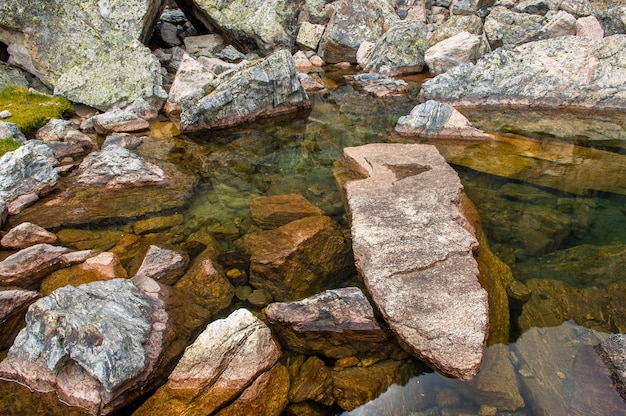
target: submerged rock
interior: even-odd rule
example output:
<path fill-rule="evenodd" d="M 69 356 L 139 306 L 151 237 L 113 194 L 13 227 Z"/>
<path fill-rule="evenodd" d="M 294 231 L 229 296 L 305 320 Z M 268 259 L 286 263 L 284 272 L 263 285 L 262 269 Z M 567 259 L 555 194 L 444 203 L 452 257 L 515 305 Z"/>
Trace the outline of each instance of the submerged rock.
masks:
<path fill-rule="evenodd" d="M 432 100 L 430 100 L 422 104 L 419 104 L 412 109 L 409 115 L 400 117 L 394 129 L 395 132 L 401 135 L 437 139 L 491 139 L 494 137 L 476 128 L 460 113 L 450 105 Z"/>
<path fill-rule="evenodd" d="M 291 194 L 287 195 L 279 195 L 267 196 L 255 198 L 250 201 L 250 212 L 252 217 L 256 224 L 263 228 L 276 228 L 287 224 L 292 221 L 311 216 L 323 215 L 322 210 L 308 201 L 304 196 L 297 194 Z"/>
<path fill-rule="evenodd" d="M 323 361 L 316 356 L 311 356 L 299 366 L 297 362 L 290 365 L 289 370 L 294 375 L 294 379 L 291 385 L 289 393 L 289 401 L 293 403 L 300 403 L 309 400 L 328 406 L 334 405 L 333 388 L 333 383 L 330 371 Z"/>
<path fill-rule="evenodd" d="M 297 220 L 279 228 L 245 235 L 238 243 L 250 256 L 250 284 L 257 288 L 266 290 L 271 293 L 275 300 L 283 302 L 299 299 L 318 293 L 328 287 L 336 286 L 335 282 L 339 282 L 345 279 L 344 273 L 349 269 L 350 258 L 348 245 L 338 226 L 329 216 L 313 216 Z"/>
<path fill-rule="evenodd" d="M 192 345 L 188 347 L 166 383 L 133 414 L 137 416 L 160 414 L 201 414 L 208 415 L 219 414 L 221 408 L 234 400 L 245 399 L 254 400 L 250 391 L 245 390 L 260 377 L 275 366 L 281 354 L 279 347 L 273 339 L 270 329 L 261 321 L 245 309 L 239 309 L 223 319 L 217 320 L 209 324 Z M 286 395 L 274 397 L 286 407 Z M 268 414 L 280 414 L 282 407 Z M 278 393 L 285 387 L 278 387 Z"/>
<path fill-rule="evenodd" d="M 267 318 L 277 332 L 282 343 L 294 351 L 309 355 L 322 354 L 331 358 L 342 358 L 362 354 L 377 355 L 384 351 L 387 343 L 387 337 L 376 321 L 372 308 L 364 294 L 358 288 L 352 287 L 326 291 L 301 301 L 289 303 L 272 303 L 266 309 Z"/>
<path fill-rule="evenodd" d="M 515 107 L 592 109 L 596 111 L 607 110 L 625 110 L 626 103 L 626 55 L 620 52 L 626 49 L 626 35 L 616 35 L 600 40 L 568 36 L 528 43 L 510 50 L 500 50 L 487 55 L 474 65 L 461 65 L 424 83 L 420 95 L 424 99 L 432 99 L 448 103 L 457 107 Z"/>
<path fill-rule="evenodd" d="M 473 230 L 458 208 L 464 195 L 459 177 L 432 145 L 397 145 L 375 144 L 344 149 L 344 159 L 347 168 L 364 178 L 347 182 L 344 186 L 352 222 L 353 247 L 356 263 L 374 302 L 393 331 L 408 350 L 445 374 L 463 379 L 471 379 L 479 370 L 488 333 L 488 315 L 487 294 L 478 281 L 478 267 L 472 253 L 478 246 Z"/>
<path fill-rule="evenodd" d="M 197 100 L 182 102 L 181 131 L 188 132 L 228 127 L 262 118 L 283 115 L 310 108 L 311 104 L 306 93 L 299 80 L 293 58 L 287 50 L 281 50 L 264 59 L 255 61 L 243 66 L 238 70 L 221 74 L 213 83 L 217 86 L 209 94 Z"/>

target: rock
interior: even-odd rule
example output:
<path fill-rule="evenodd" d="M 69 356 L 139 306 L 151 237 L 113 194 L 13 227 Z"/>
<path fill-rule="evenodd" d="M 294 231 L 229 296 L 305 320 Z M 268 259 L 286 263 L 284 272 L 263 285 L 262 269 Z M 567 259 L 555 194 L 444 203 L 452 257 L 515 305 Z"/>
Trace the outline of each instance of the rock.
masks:
<path fill-rule="evenodd" d="M 150 278 L 128 280 L 120 279 L 86 284 L 79 287 L 66 286 L 39 300 L 30 307 L 26 317 L 27 327 L 19 333 L 5 360 L 0 365 L 0 373 L 3 379 L 26 385 L 34 392 L 55 392 L 59 400 L 68 405 L 82 408 L 90 414 L 108 414 L 119 409 L 138 397 L 144 389 L 153 388 L 176 355 L 180 353 L 186 339 L 182 337 L 179 344 L 174 341 L 183 331 L 184 322 L 168 304 L 174 297 Z"/>
<path fill-rule="evenodd" d="M 518 45 L 529 42 L 547 38 L 549 34 L 542 28 L 546 22 L 543 16 L 511 11 L 501 6 L 496 6 L 491 12 L 484 21 L 484 33 L 489 42 L 491 49 L 495 49 L 499 47 L 511 48 Z"/>
<path fill-rule="evenodd" d="M 245 309 L 238 309 L 226 318 L 217 320 L 209 324 L 192 345 L 188 347 L 166 383 L 135 412 L 135 416 L 152 415 L 156 413 L 177 414 L 181 413 L 213 415 L 224 406 L 241 396 L 247 387 L 276 364 L 281 354 L 278 346 L 273 339 L 270 329 L 261 321 Z M 285 398 L 281 398 L 282 403 L 286 406 Z M 251 399 L 249 392 L 246 398 Z"/>
<path fill-rule="evenodd" d="M 304 21 L 300 25 L 296 40 L 297 45 L 303 50 L 309 50 L 316 51 L 319 43 L 323 34 L 325 29 L 325 25 L 314 24 Z"/>
<path fill-rule="evenodd" d="M 199 100 L 212 88 L 211 83 L 215 79 L 215 74 L 209 70 L 201 63 L 185 52 L 169 92 L 169 95 L 164 108 L 165 113 L 174 116 L 181 114 L 181 103 L 185 100 Z"/>
<path fill-rule="evenodd" d="M 4 111 L 0 111 L 0 119 L 3 119 L 8 118 L 12 116 L 12 114 L 11 112 L 7 110 L 2 110 Z"/>
<path fill-rule="evenodd" d="M 251 305 L 256 306 L 260 308 L 264 308 L 272 302 L 273 298 L 269 292 L 264 289 L 256 289 L 249 294 L 246 299 Z"/>
<path fill-rule="evenodd" d="M 514 10 L 515 11 L 520 13 L 524 13 L 544 16 L 551 10 L 551 5 L 548 1 L 544 0 L 523 0 L 515 5 Z"/>
<path fill-rule="evenodd" d="M 375 304 L 390 327 L 405 348 L 444 374 L 467 380 L 476 375 L 481 364 L 488 331 L 488 315 L 487 294 L 478 281 L 478 267 L 472 254 L 478 245 L 472 228 L 458 206 L 464 196 L 459 178 L 434 146 L 375 144 L 344 149 L 344 162 L 347 168 L 364 179 L 349 181 L 344 186 L 352 223 L 353 249 L 357 267 Z"/>
<path fill-rule="evenodd" d="M 475 15 L 478 13 L 479 5 L 479 0 L 455 0 L 451 2 L 450 11 L 452 15 Z"/>
<path fill-rule="evenodd" d="M 21 249 L 42 243 L 52 244 L 56 242 L 57 238 L 55 234 L 51 233 L 35 224 L 25 222 L 11 229 L 0 241 L 0 245 L 3 247 L 13 249 Z"/>
<path fill-rule="evenodd" d="M 256 0 L 252 1 L 236 0 L 226 3 L 215 0 L 203 0 L 194 3 L 198 9 L 194 13 L 210 16 L 210 20 L 216 24 L 220 33 L 224 33 L 246 52 L 257 51 L 267 55 L 281 49 L 292 50 L 297 30 L 297 16 L 304 1 L 275 0 Z"/>
<path fill-rule="evenodd" d="M 246 56 L 231 45 L 228 45 L 216 54 L 217 57 L 231 63 L 236 63 L 241 62 L 242 64 L 245 59 L 246 61 Z M 259 55 L 253 54 L 254 58 L 252 59 L 257 59 Z"/>
<path fill-rule="evenodd" d="M 176 214 L 169 216 L 159 216 L 137 221 L 133 226 L 135 233 L 139 235 L 144 234 L 161 232 L 173 227 L 183 224 L 184 218 L 182 214 Z"/>
<path fill-rule="evenodd" d="M 203 308 L 207 318 L 216 314 L 229 306 L 234 295 L 234 288 L 225 276 L 221 268 L 213 258 L 213 254 L 210 249 L 207 249 L 196 258 L 187 272 L 174 284 L 174 288 L 184 294 L 187 299 Z"/>
<path fill-rule="evenodd" d="M 333 382 L 331 374 L 329 370 L 321 359 L 315 356 L 311 356 L 300 366 L 289 391 L 289 401 L 293 403 L 300 403 L 306 400 L 310 400 L 328 406 L 334 405 L 333 388 Z"/>
<path fill-rule="evenodd" d="M 368 73 L 362 74 L 344 76 L 348 83 L 358 90 L 361 90 L 376 97 L 390 97 L 407 95 L 409 91 L 409 87 L 408 83 L 402 80 L 397 80 L 386 75 L 380 74 L 373 74 Z"/>
<path fill-rule="evenodd" d="M 292 56 L 287 50 L 281 50 L 262 60 L 258 60 L 246 65 L 234 73 L 221 74 L 215 81 L 217 88 L 196 102 L 186 101 L 182 104 L 181 127 L 181 132 L 191 132 L 214 128 L 221 128 L 228 127 L 262 118 L 287 114 L 310 108 L 311 104 L 302 86 L 299 81 Z"/>
<path fill-rule="evenodd" d="M 322 67 L 326 65 L 326 63 L 322 58 L 317 55 L 315 55 L 310 58 L 309 59 L 312 64 L 317 67 Z"/>
<path fill-rule="evenodd" d="M 19 69 L 9 65 L 3 62 L 0 62 L 0 91 L 8 87 L 20 87 L 28 89 L 29 88 L 29 84 L 24 74 L 24 72 Z"/>
<path fill-rule="evenodd" d="M 38 244 L 19 251 L 11 255 L 0 263 L 0 286 L 16 286 L 22 288 L 27 288 L 40 282 L 41 279 L 53 271 L 65 266 L 60 259 L 62 255 L 69 252 L 71 250 L 63 247 L 58 247 L 47 244 Z"/>
<path fill-rule="evenodd" d="M 185 253 L 167 249 L 157 246 L 151 245 L 148 250 L 136 274 L 149 277 L 163 284 L 172 285 L 183 275 L 189 263 L 189 256 Z"/>
<path fill-rule="evenodd" d="M 337 403 L 342 409 L 350 411 L 374 399 L 384 392 L 393 384 L 398 384 L 402 385 L 406 383 L 411 374 L 406 365 L 398 361 L 383 361 L 368 367 L 355 367 L 344 369 L 340 371 L 331 371 L 333 379 L 333 392 Z"/>
<path fill-rule="evenodd" d="M 144 130 L 149 127 L 149 122 L 127 111 L 116 109 L 92 117 L 92 123 L 97 133 L 102 134 L 109 134 L 113 132 L 132 132 Z"/>
<path fill-rule="evenodd" d="M 364 294 L 358 288 L 352 287 L 326 291 L 301 301 L 289 303 L 272 303 L 266 309 L 267 319 L 278 334 L 281 343 L 291 350 L 304 354 L 311 355 L 321 354 L 330 358 L 342 358 L 360 354 L 383 355 L 388 343 L 386 335 L 376 321 L 372 308 Z"/>
<path fill-rule="evenodd" d="M 476 15 L 468 15 L 466 16 L 452 16 L 444 23 L 437 28 L 429 37 L 427 46 L 430 47 L 446 39 L 465 31 L 475 35 L 483 35 L 483 24 L 481 19 Z"/>
<path fill-rule="evenodd" d="M 448 139 L 452 138 L 459 139 L 491 139 L 493 136 L 476 128 L 460 113 L 450 105 L 430 100 L 422 104 L 419 104 L 412 109 L 409 115 L 400 117 L 393 131 L 401 135 L 421 137 L 432 139 Z"/>
<path fill-rule="evenodd" d="M 550 34 L 550 37 L 556 37 L 576 34 L 576 18 L 570 14 L 566 12 L 561 10 L 555 15 L 544 25 L 544 29 Z"/>
<path fill-rule="evenodd" d="M 182 27 L 166 21 L 161 21 L 157 23 L 153 36 L 157 43 L 166 47 L 180 46 L 183 43 L 177 33 L 182 32 Z"/>
<path fill-rule="evenodd" d="M 41 196 L 46 194 L 56 187 L 60 177 L 54 168 L 58 163 L 51 150 L 48 146 L 41 142 L 31 140 L 14 151 L 4 154 L 0 159 L 0 198 L 9 204 L 20 196 L 33 193 Z"/>
<path fill-rule="evenodd" d="M 159 61 L 141 42 L 147 42 L 164 2 L 143 0 L 130 4 L 116 0 L 104 3 L 85 3 L 73 0 L 69 2 L 56 0 L 52 2 L 25 1 L 9 0 L 0 5 L 0 24 L 4 29 L 4 39 L 10 39 L 7 49 L 11 57 L 10 63 L 23 68 L 38 78 L 55 92 L 71 101 L 86 104 L 104 111 L 114 107 L 125 107 L 140 101 L 147 104 L 150 109 L 148 116 L 155 117 L 166 96 L 163 89 Z"/>
<path fill-rule="evenodd" d="M 360 45 L 364 41 L 374 42 L 388 30 L 395 21 L 399 20 L 390 4 L 385 1 L 373 0 L 339 0 L 331 3 L 327 6 L 331 17 L 319 45 L 318 54 L 327 63 L 336 63 L 346 61 L 356 63 L 356 53 Z"/>
<path fill-rule="evenodd" d="M 460 33 L 444 40 L 434 45 L 427 50 L 424 56 L 425 61 L 431 74 L 436 75 L 447 72 L 450 69 L 464 63 L 475 63 L 479 59 L 490 51 L 489 45 L 483 36 L 473 35 L 468 32 L 460 32 Z"/>
<path fill-rule="evenodd" d="M 370 52 L 364 57 L 364 71 L 380 73 L 390 76 L 397 76 L 421 72 L 425 64 L 424 58 L 424 54 L 427 48 L 427 43 L 428 27 L 423 23 L 416 20 L 395 22 L 376 42 L 374 46 Z"/>
<path fill-rule="evenodd" d="M 293 56 L 294 61 L 296 69 L 296 70 L 300 71 L 305 72 L 313 68 L 313 65 L 302 51 L 297 51 Z M 300 76 L 299 79 L 301 80 Z"/>
<path fill-rule="evenodd" d="M 581 17 L 588 16 L 594 13 L 594 6 L 587 0 L 563 0 L 558 3 L 558 8 L 567 12 L 577 17 Z"/>
<path fill-rule="evenodd" d="M 602 27 L 605 36 L 610 36 L 616 34 L 622 34 L 626 33 L 626 4 L 618 7 L 614 7 L 599 11 L 595 16 L 599 21 Z"/>
<path fill-rule="evenodd" d="M 71 120 L 51 119 L 45 126 L 36 131 L 36 139 L 46 142 L 63 142 L 80 146 L 87 151 L 91 151 L 96 145 L 94 141 L 88 136 L 80 132 Z"/>
<path fill-rule="evenodd" d="M 616 35 L 600 40 L 568 36 L 528 43 L 511 50 L 496 51 L 486 56 L 474 65 L 462 65 L 424 83 L 420 94 L 422 99 L 432 99 L 448 103 L 456 107 L 496 107 L 573 108 L 602 110 L 623 110 L 626 106 L 626 84 L 620 81 L 626 77 L 625 55 L 618 52 L 626 49 L 626 35 Z M 555 55 L 556 49 L 563 52 Z"/>
<path fill-rule="evenodd" d="M 128 150 L 134 150 L 138 148 L 144 141 L 144 137 L 133 136 L 129 134 L 122 133 L 118 135 L 108 135 L 102 144 L 101 150 L 103 150 L 110 146 L 118 146 Z"/>
<path fill-rule="evenodd" d="M 198 58 L 198 62 L 200 62 L 205 69 L 211 72 L 216 75 L 235 69 L 239 68 L 241 64 L 236 64 L 224 61 L 218 58 L 210 58 L 202 56 Z M 213 88 L 211 87 L 207 87 L 208 89 Z"/>
<path fill-rule="evenodd" d="M 626 400 L 626 336 L 623 334 L 614 334 L 598 345 L 594 346 L 594 350 L 601 359 L 604 365 L 610 370 L 612 374 L 611 378 L 615 388 L 623 400 Z"/>
<path fill-rule="evenodd" d="M 250 284 L 256 288 L 264 289 L 270 292 L 276 301 L 285 302 L 310 296 L 336 284 L 342 280 L 350 264 L 349 247 L 336 223 L 331 218 L 324 216 L 313 216 L 297 220 L 276 229 L 247 234 L 236 243 L 250 256 Z"/>
<path fill-rule="evenodd" d="M 300 72 L 298 76 L 303 87 L 307 93 L 318 93 L 322 92 L 327 91 L 326 87 L 320 82 L 315 78 L 308 74 Z"/>
<path fill-rule="evenodd" d="M 185 55 L 204 56 L 213 56 L 225 47 L 225 39 L 218 33 L 209 34 L 196 36 L 189 36 L 184 39 L 185 49 L 186 50 Z"/>
<path fill-rule="evenodd" d="M 10 138 L 22 144 L 26 143 L 26 138 L 22 132 L 19 129 L 16 124 L 7 122 L 0 121 L 0 138 L 7 139 L 5 138 Z"/>
<path fill-rule="evenodd" d="M 11 346 L 17 334 L 24 327 L 24 317 L 29 306 L 42 296 L 37 291 L 30 291 L 22 289 L 17 289 L 5 288 L 0 291 L 0 349 L 4 350 Z"/>
<path fill-rule="evenodd" d="M 255 198 L 250 201 L 250 212 L 252 217 L 256 224 L 265 229 L 276 228 L 287 224 L 292 221 L 311 216 L 323 215 L 323 211 L 319 208 L 308 201 L 304 196 L 297 194 L 289 194 L 287 195 L 278 195 L 259 197 Z"/>
<path fill-rule="evenodd" d="M 576 20 L 576 36 L 587 37 L 593 39 L 602 39 L 604 36 L 604 32 L 598 20 L 593 16 L 588 16 L 586 17 L 582 17 Z"/>
<path fill-rule="evenodd" d="M 34 222 L 45 228 L 93 223 L 110 219 L 133 218 L 184 206 L 191 197 L 197 181 L 197 176 L 179 170 L 174 164 L 161 160 L 145 157 L 116 145 L 111 145 L 98 152 L 94 152 L 86 157 L 64 191 L 57 194 L 45 204 L 36 204 L 9 218 L 9 223 Z M 157 140 L 144 137 L 144 146 L 148 147 L 147 142 Z"/>

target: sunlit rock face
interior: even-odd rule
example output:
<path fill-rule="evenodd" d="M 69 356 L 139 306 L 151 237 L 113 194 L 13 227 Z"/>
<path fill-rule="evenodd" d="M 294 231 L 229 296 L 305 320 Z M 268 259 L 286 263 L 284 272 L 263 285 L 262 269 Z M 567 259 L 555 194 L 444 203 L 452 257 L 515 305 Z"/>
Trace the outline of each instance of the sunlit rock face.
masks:
<path fill-rule="evenodd" d="M 486 56 L 475 64 L 456 67 L 423 84 L 421 98 L 437 100 L 459 107 L 490 107 L 581 108 L 597 110 L 623 110 L 626 106 L 626 85 L 623 81 L 626 77 L 626 35 L 615 35 L 600 40 L 568 36 L 528 43 L 509 50 L 498 50 Z"/>
<path fill-rule="evenodd" d="M 72 101 L 86 104 L 104 110 L 114 106 L 124 107 L 134 103 L 152 108 L 147 112 L 154 117 L 167 95 L 163 90 L 159 61 L 142 43 L 149 39 L 155 22 L 162 9 L 164 2 L 143 0 L 134 2 L 112 1 L 87 2 L 77 1 L 53 1 L 49 2 L 8 0 L 0 3 L 0 37 L 7 40 L 10 63 L 22 68 L 36 76 L 56 93 Z"/>
<path fill-rule="evenodd" d="M 432 145 L 396 145 L 376 144 L 344 149 L 345 166 L 365 178 L 348 182 L 344 185 L 352 221 L 353 248 L 357 267 L 374 302 L 389 325 L 406 349 L 445 374 L 464 379 L 471 379 L 479 370 L 489 329 L 487 294 L 478 281 L 479 270 L 472 252 L 479 246 L 473 230 L 459 209 L 463 188 L 457 175 Z"/>
<path fill-rule="evenodd" d="M 229 127 L 263 118 L 272 117 L 293 113 L 301 110 L 310 109 L 311 105 L 307 95 L 298 78 L 293 58 L 287 50 L 280 50 L 266 58 L 254 61 L 235 71 L 222 74 L 213 81 L 214 88 L 206 95 L 182 103 L 181 128 L 182 132 L 190 132 Z"/>

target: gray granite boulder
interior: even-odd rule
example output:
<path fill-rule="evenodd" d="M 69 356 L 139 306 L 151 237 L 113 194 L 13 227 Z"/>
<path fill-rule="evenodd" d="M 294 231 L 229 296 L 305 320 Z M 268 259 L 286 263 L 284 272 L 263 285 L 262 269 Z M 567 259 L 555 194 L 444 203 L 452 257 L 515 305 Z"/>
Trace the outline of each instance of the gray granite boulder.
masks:
<path fill-rule="evenodd" d="M 424 83 L 420 95 L 422 100 L 432 99 L 450 104 L 456 107 L 501 107 L 572 108 L 600 110 L 624 110 L 626 104 L 626 58 L 626 35 L 616 35 L 600 40 L 568 36 L 529 43 L 510 50 L 499 50 L 487 55 L 474 65 L 469 64 L 458 66 Z"/>
<path fill-rule="evenodd" d="M 243 66 L 239 69 L 220 74 L 214 82 L 215 88 L 199 99 L 195 100 L 188 100 L 182 103 L 181 126 L 181 131 L 189 132 L 228 127 L 258 119 L 287 114 L 310 108 L 311 104 L 306 93 L 299 80 L 293 58 L 287 50 L 281 50 L 264 59 L 260 59 Z"/>
<path fill-rule="evenodd" d="M 548 38 L 550 34 L 542 27 L 546 22 L 545 16 L 523 13 L 519 13 L 500 6 L 494 8 L 484 21 L 484 33 L 487 38 L 492 49 L 500 47 L 510 48 L 520 44 Z"/>
<path fill-rule="evenodd" d="M 215 78 L 215 74 L 199 61 L 195 59 L 186 52 L 181 61 L 170 89 L 168 98 L 165 104 L 164 109 L 166 113 L 175 116 L 180 115 L 181 111 L 181 103 L 185 100 L 198 100 L 202 98 L 208 90 L 212 89 L 211 83 Z"/>
<path fill-rule="evenodd" d="M 467 380 L 475 376 L 481 365 L 489 327 L 487 293 L 480 285 L 478 266 L 472 253 L 479 247 L 473 230 L 459 206 L 464 196 L 459 177 L 434 147 L 429 145 L 405 145 L 373 144 L 344 149 L 344 163 L 347 169 L 363 178 L 349 181 L 344 185 L 350 215 L 354 254 L 357 267 L 375 304 L 385 320 L 407 350 L 444 374 Z"/>
<path fill-rule="evenodd" d="M 480 17 L 473 15 L 468 15 L 466 16 L 452 16 L 444 23 L 437 27 L 428 40 L 428 46 L 431 46 L 446 39 L 464 31 L 476 35 L 483 35 L 483 23 Z"/>
<path fill-rule="evenodd" d="M 399 19 L 391 5 L 386 0 L 339 0 L 329 4 L 330 19 L 319 45 L 318 54 L 326 63 L 336 63 L 346 61 L 356 63 L 356 52 L 363 41 L 375 42 L 381 36 Z"/>
<path fill-rule="evenodd" d="M 389 28 L 376 42 L 374 46 L 365 57 L 363 63 L 365 71 L 381 73 L 390 76 L 397 76 L 401 75 L 421 72 L 425 64 L 424 56 L 427 46 L 428 27 L 423 23 L 417 20 L 410 20 L 408 21 L 399 21 Z"/>
<path fill-rule="evenodd" d="M 474 63 L 479 59 L 490 51 L 489 45 L 483 36 L 479 35 L 473 35 L 468 32 L 461 32 L 434 45 L 427 50 L 424 57 L 430 73 L 436 75 L 447 72 L 450 69 L 464 63 Z"/>
<path fill-rule="evenodd" d="M 265 312 L 268 320 L 285 346 L 294 351 L 309 355 L 321 354 L 331 358 L 342 358 L 361 354 L 372 355 L 380 354 L 388 343 L 386 335 L 376 321 L 371 305 L 361 290 L 355 287 L 328 290 L 303 300 L 289 303 L 273 303 L 268 305 Z"/>
<path fill-rule="evenodd" d="M 141 102 L 147 105 L 147 116 L 155 116 L 166 96 L 162 88 L 161 67 L 155 56 L 140 42 L 146 42 L 152 33 L 153 25 L 163 6 L 163 1 L 142 0 L 130 3 L 117 0 L 103 2 L 59 1 L 8 0 L 0 3 L 0 37 L 8 40 L 9 62 L 35 75 L 47 86 L 54 89 L 55 93 L 75 102 L 83 103 L 105 111 L 113 106 L 123 107 Z"/>
<path fill-rule="evenodd" d="M 25 143 L 27 139 L 24 135 L 19 129 L 16 124 L 8 122 L 4 122 L 0 121 L 0 138 L 5 139 L 10 138 L 20 143 Z"/>

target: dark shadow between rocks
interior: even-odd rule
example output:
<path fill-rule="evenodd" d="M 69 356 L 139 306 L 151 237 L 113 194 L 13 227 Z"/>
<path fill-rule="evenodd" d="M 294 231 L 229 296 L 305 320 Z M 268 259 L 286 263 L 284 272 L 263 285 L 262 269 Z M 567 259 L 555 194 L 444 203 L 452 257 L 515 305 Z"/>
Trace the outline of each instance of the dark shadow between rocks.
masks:
<path fill-rule="evenodd" d="M 0 61 L 4 62 L 8 62 L 10 56 L 8 52 L 8 45 L 2 42 L 0 42 Z"/>

